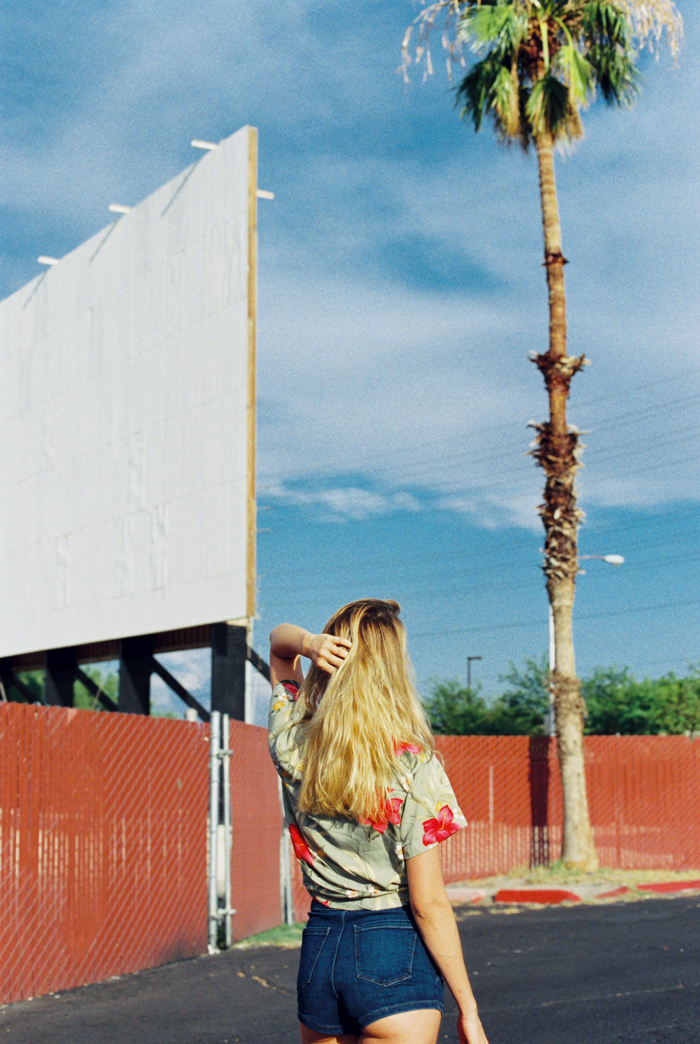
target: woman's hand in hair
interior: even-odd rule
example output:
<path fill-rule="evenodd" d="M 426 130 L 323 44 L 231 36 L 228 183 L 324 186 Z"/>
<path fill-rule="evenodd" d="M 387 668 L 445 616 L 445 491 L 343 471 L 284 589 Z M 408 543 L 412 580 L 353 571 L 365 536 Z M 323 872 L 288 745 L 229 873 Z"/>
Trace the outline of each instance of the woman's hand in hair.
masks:
<path fill-rule="evenodd" d="M 348 639 L 323 633 L 315 635 L 309 634 L 305 641 L 305 647 L 302 654 L 311 660 L 313 664 L 331 676 L 340 667 L 347 657 L 352 644 Z"/>

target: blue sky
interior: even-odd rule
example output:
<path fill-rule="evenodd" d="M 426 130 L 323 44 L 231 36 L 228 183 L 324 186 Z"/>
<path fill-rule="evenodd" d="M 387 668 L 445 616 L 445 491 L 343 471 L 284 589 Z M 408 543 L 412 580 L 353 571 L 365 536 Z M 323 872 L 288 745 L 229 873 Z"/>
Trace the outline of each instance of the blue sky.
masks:
<path fill-rule="evenodd" d="M 364 594 L 398 598 L 404 607 L 417 678 L 464 676 L 466 655 L 482 655 L 473 672 L 491 694 L 509 663 L 545 651 L 547 606 L 539 564 L 542 539 L 536 508 L 542 481 L 529 456 L 528 420 L 544 419 L 547 404 L 540 376 L 526 355 L 546 347 L 547 320 L 536 162 L 458 121 L 437 40 L 431 80 L 416 72 L 407 86 L 397 72 L 404 29 L 421 8 L 407 0 L 287 0 L 52 3 L 27 1 L 5 11 L 1 296 L 36 276 L 38 254 L 63 255 L 109 222 L 108 203 L 136 203 L 192 162 L 191 137 L 219 140 L 249 122 L 260 131 L 260 186 L 276 193 L 259 207 L 259 617 L 255 642 L 263 653 L 269 627 L 284 618 L 318 629 L 337 604 Z M 569 416 L 588 435 L 578 491 L 587 517 L 580 539 L 582 554 L 619 553 L 627 560 L 619 570 L 590 560 L 578 586 L 575 630 L 579 672 L 615 662 L 655 676 L 699 658 L 700 422 L 698 137 L 700 12 L 681 2 L 686 37 L 676 70 L 666 52 L 641 58 L 646 82 L 637 106 L 627 113 L 594 106 L 585 114 L 586 140 L 556 162 L 566 268 L 570 351 L 593 361 L 574 381 Z M 181 665 L 194 689 L 207 686 L 202 657 Z"/>

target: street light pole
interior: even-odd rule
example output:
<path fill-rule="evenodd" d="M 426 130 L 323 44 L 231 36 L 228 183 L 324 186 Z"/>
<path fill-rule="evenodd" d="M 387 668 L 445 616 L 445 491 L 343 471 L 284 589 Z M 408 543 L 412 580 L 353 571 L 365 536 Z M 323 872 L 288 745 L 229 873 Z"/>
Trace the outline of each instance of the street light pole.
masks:
<path fill-rule="evenodd" d="M 550 601 L 549 606 L 549 671 L 551 676 L 554 672 L 556 667 L 555 642 L 554 619 L 552 607 Z M 546 717 L 545 726 L 545 732 L 551 737 L 556 736 L 556 726 L 554 696 L 552 685 L 548 685 L 549 695 L 549 712 Z"/>
<path fill-rule="evenodd" d="M 478 661 L 482 660 L 482 656 L 467 656 L 467 688 L 471 691 L 471 665 L 472 661 Z"/>
<path fill-rule="evenodd" d="M 549 670 L 551 675 L 556 668 L 556 660 L 554 634 L 554 620 L 551 602 L 549 608 Z M 594 554 L 590 555 L 578 555 L 579 560 L 599 559 L 618 568 L 626 561 L 623 556 L 615 554 L 601 555 Z M 549 728 L 544 730 L 551 736 L 556 736 L 556 723 L 553 691 L 550 685 L 549 690 L 550 709 L 547 717 Z"/>

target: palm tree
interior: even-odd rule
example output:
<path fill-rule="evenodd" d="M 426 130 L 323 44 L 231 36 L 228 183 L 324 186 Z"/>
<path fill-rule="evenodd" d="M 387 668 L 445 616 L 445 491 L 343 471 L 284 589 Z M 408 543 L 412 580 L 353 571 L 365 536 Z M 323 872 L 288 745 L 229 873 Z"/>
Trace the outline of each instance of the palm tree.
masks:
<path fill-rule="evenodd" d="M 478 132 L 488 116 L 500 141 L 519 144 L 526 151 L 534 145 L 538 161 L 544 243 L 544 259 L 549 295 L 549 344 L 547 352 L 531 357 L 543 376 L 549 400 L 549 420 L 537 425 L 533 456 L 546 475 L 544 499 L 539 508 L 546 535 L 543 568 L 554 624 L 555 667 L 548 680 L 553 693 L 564 804 L 562 861 L 588 871 L 598 868 L 587 804 L 583 747 L 584 703 L 575 669 L 572 614 L 578 565 L 577 530 L 583 516 L 577 505 L 574 479 L 580 467 L 578 433 L 567 421 L 566 408 L 571 379 L 589 360 L 568 355 L 563 253 L 554 167 L 554 147 L 569 145 L 584 134 L 580 113 L 599 91 L 608 105 L 629 106 L 637 94 L 640 77 L 636 66 L 637 48 L 659 40 L 664 27 L 675 55 L 683 26 L 672 0 L 463 0 L 442 0 L 427 7 L 419 16 L 420 36 L 417 59 L 422 55 L 431 28 L 440 13 L 446 16 L 445 42 L 449 61 L 461 56 L 461 46 L 466 43 L 477 58 L 456 88 L 457 103 Z M 409 32 L 404 40 L 404 61 L 407 65 Z"/>

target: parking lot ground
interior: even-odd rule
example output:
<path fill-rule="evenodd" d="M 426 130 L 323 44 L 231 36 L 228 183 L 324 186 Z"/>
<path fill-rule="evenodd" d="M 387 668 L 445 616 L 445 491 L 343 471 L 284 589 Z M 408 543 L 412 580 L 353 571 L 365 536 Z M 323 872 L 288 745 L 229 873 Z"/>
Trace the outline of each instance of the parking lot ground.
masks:
<path fill-rule="evenodd" d="M 691 895 L 640 902 L 511 909 L 460 907 L 456 910 L 468 967 L 491 1044 L 700 1044 L 700 895 Z M 213 957 L 203 957 L 0 1008 L 0 1043 L 17 1044 L 297 1044 L 295 989 L 298 950 L 263 947 L 229 951 Z M 455 1009 L 448 995 L 439 1044 L 456 1044 Z"/>

